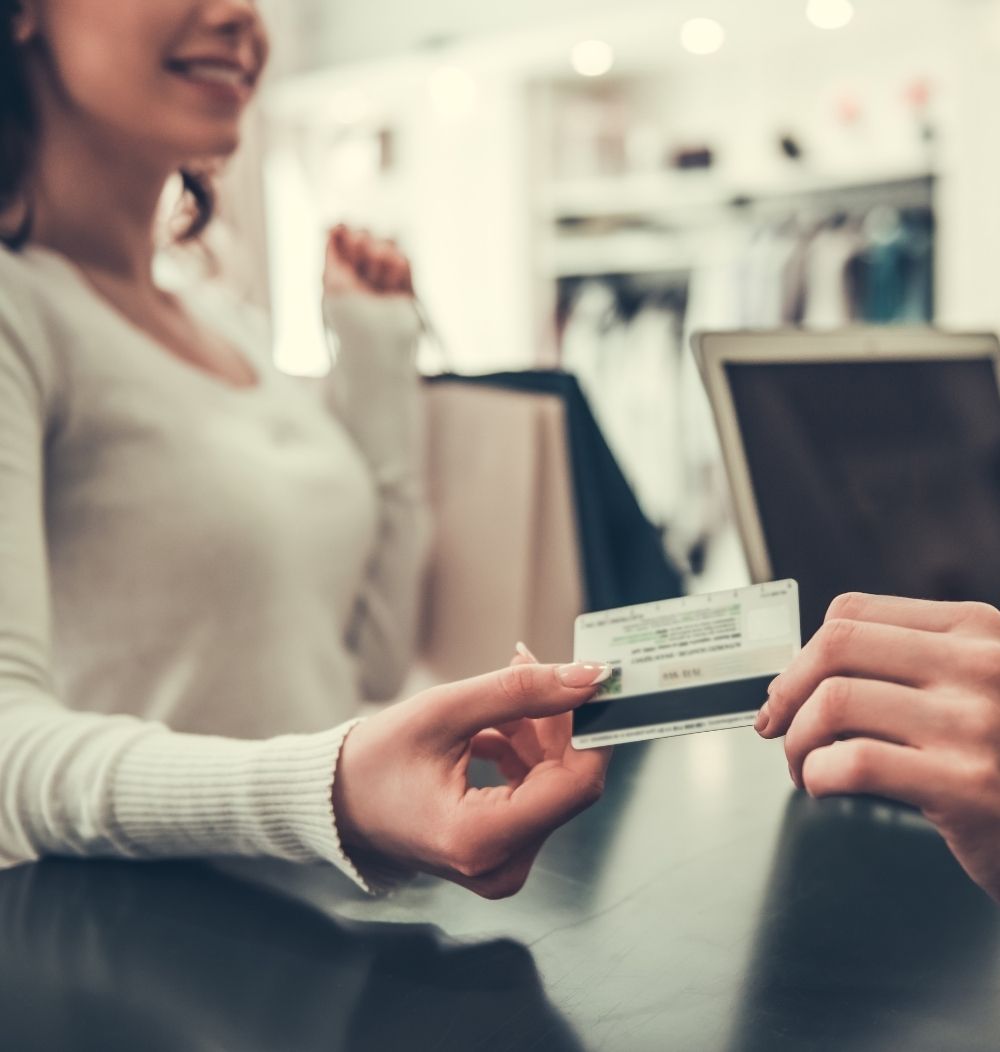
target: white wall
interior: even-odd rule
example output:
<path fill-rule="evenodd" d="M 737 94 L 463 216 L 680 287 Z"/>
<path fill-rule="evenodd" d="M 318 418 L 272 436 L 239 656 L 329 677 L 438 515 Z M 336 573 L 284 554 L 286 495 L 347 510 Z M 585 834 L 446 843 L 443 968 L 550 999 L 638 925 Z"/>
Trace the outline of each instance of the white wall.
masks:
<path fill-rule="evenodd" d="M 356 90 L 387 113 L 404 114 L 406 185 L 387 210 L 366 202 L 358 219 L 403 236 L 423 281 L 421 290 L 462 368 L 481 369 L 529 361 L 544 348 L 534 327 L 539 313 L 532 288 L 534 203 L 524 91 L 533 78 L 567 75 L 568 45 L 587 31 L 607 35 L 617 46 L 622 68 L 660 69 L 669 76 L 671 124 L 704 131 L 716 123 L 735 142 L 742 128 L 748 148 L 773 138 L 783 120 L 798 127 L 815 127 L 830 103 L 817 86 L 856 87 L 868 107 L 867 125 L 832 155 L 815 159 L 821 174 L 836 176 L 831 166 L 852 158 L 863 165 L 868 150 L 889 156 L 889 140 L 903 125 L 901 93 L 908 78 L 920 75 L 932 79 L 942 134 L 935 163 L 944 175 L 940 192 L 939 317 L 955 327 L 1000 329 L 1000 94 L 1000 0 L 857 0 L 857 24 L 839 33 L 824 33 L 809 26 L 803 16 L 805 0 L 692 0 L 612 5 L 605 0 L 561 0 L 530 4 L 516 0 L 500 8 L 438 0 L 410 6 L 373 0 L 364 8 L 328 0 L 327 37 L 285 60 L 304 62 L 309 48 L 356 59 L 368 49 L 391 50 L 444 25 L 457 32 L 483 32 L 492 27 L 579 15 L 563 24 L 412 55 L 330 67 L 275 88 L 270 107 L 273 120 L 339 120 L 345 91 Z M 271 214 L 274 271 L 284 286 L 287 346 L 319 345 L 314 305 L 320 249 L 310 222 L 307 189 L 295 190 L 292 151 L 285 155 L 286 176 Z M 436 68 L 457 62 L 476 77 L 477 105 L 474 114 L 451 121 L 434 112 L 428 86 Z M 718 13 L 731 32 L 724 53 L 707 60 L 684 55 L 676 39 L 680 20 L 694 11 Z M 307 6 L 293 15 L 284 8 L 285 30 L 316 24 L 318 8 Z M 906 156 L 901 138 L 900 167 L 919 168 L 920 157 Z M 746 152 L 741 152 L 741 175 L 746 175 Z"/>
<path fill-rule="evenodd" d="M 478 0 L 368 0 L 362 5 L 352 0 L 298 0 L 305 9 L 314 11 L 324 34 L 322 44 L 323 59 L 329 63 L 356 62 L 459 39 L 567 21 L 613 11 L 660 9 L 677 5 L 671 2 L 644 0 L 503 0 L 497 3 Z"/>
<path fill-rule="evenodd" d="M 1000 5 L 990 0 L 966 4 L 960 60 L 956 63 L 954 89 L 947 127 L 950 137 L 945 147 L 946 167 L 939 208 L 940 244 L 938 260 L 939 320 L 948 327 L 1000 331 Z"/>

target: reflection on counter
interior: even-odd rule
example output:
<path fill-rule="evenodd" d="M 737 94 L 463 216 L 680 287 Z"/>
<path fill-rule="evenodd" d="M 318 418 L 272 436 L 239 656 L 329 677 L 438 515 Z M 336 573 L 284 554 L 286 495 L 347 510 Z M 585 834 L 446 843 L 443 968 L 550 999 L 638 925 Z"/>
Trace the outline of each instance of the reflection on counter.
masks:
<path fill-rule="evenodd" d="M 936 1052 L 952 1046 L 947 1035 L 978 1030 L 983 1050 L 995 1048 L 1000 1019 L 997 966 L 1000 961 L 1000 915 L 989 898 L 969 881 L 938 835 L 916 812 L 869 798 L 816 801 L 799 792 L 789 799 L 752 953 L 744 978 L 742 1006 L 737 1009 L 728 1052 L 776 1052 L 806 1049 L 907 1050 L 911 1052 Z M 871 894 L 875 884 L 885 893 Z"/>
<path fill-rule="evenodd" d="M 553 1052 L 579 1052 L 580 1044 L 546 998 L 530 951 L 508 939 L 467 944 L 451 941 L 430 925 L 340 924 L 307 907 L 194 864 L 147 865 L 120 863 L 50 861 L 0 874 L 0 1002 L 4 1047 L 19 1052 L 164 1052 L 226 1050 L 242 1052 L 384 1052 L 389 1049 L 544 1048 Z"/>

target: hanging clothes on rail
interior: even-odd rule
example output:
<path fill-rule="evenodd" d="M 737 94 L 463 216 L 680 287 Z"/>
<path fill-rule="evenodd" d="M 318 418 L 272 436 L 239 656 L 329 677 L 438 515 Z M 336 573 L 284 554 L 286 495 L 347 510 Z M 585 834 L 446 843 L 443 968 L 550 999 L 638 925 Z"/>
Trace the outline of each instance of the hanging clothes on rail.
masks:
<path fill-rule="evenodd" d="M 576 376 L 602 432 L 647 518 L 664 532 L 676 519 L 683 494 L 682 458 L 678 455 L 681 439 L 679 387 L 680 374 L 682 303 L 661 290 L 647 291 L 624 287 L 621 281 L 608 279 L 583 282 L 569 308 L 563 333 L 562 362 L 565 371 Z"/>
<path fill-rule="evenodd" d="M 803 323 L 808 328 L 824 330 L 847 326 L 854 318 L 857 299 L 856 282 L 852 267 L 864 250 L 864 240 L 856 223 L 851 222 L 847 216 L 836 216 L 827 224 L 822 226 L 813 237 L 806 259 L 806 301 Z"/>

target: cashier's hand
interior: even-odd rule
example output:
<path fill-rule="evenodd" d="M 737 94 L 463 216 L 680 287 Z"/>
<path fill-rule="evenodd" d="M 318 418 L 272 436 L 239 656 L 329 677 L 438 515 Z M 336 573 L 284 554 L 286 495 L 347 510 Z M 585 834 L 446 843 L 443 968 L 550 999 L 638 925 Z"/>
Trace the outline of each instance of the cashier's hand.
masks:
<path fill-rule="evenodd" d="M 560 667 L 536 664 L 520 656 L 505 670 L 428 690 L 355 726 L 345 741 L 334 787 L 334 809 L 346 851 L 438 875 L 491 899 L 513 895 L 522 887 L 547 835 L 600 798 L 610 750 L 573 750 L 571 743 L 571 711 L 593 695 L 606 666 L 578 664 Z M 506 778 L 507 786 L 474 789 L 466 777 L 473 756 L 493 761 Z"/>
<path fill-rule="evenodd" d="M 984 604 L 932 602 L 854 594 L 835 599 L 824 625 L 787 670 L 775 680 L 756 726 L 766 739 L 786 734 L 785 750 L 793 780 L 813 795 L 870 794 L 898 800 L 920 809 L 939 830 L 970 877 L 1000 901 L 1000 611 Z"/>
<path fill-rule="evenodd" d="M 413 296 L 414 292 L 410 263 L 393 242 L 375 238 L 365 231 L 356 231 L 342 224 L 331 229 L 328 236 L 324 277 L 324 291 L 327 296 L 349 293 L 360 293 L 375 296 Z"/>

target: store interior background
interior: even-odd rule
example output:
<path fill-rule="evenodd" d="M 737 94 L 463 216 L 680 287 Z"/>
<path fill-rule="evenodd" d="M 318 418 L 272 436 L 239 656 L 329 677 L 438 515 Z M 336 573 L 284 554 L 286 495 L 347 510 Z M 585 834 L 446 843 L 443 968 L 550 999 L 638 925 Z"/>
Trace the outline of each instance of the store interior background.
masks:
<path fill-rule="evenodd" d="M 642 505 L 698 591 L 744 583 L 746 575 L 728 510 L 724 475 L 687 341 L 692 330 L 801 324 L 824 329 L 849 321 L 936 325 L 978 331 L 1000 328 L 1000 0 L 659 0 L 508 0 L 495 6 L 454 0 L 370 0 L 365 6 L 340 0 L 262 2 L 274 39 L 274 61 L 243 152 L 229 172 L 226 205 L 214 245 L 231 279 L 272 314 L 278 364 L 294 373 L 321 373 L 328 360 L 317 304 L 325 228 L 341 220 L 396 239 L 413 260 L 419 294 L 439 339 L 424 341 L 423 366 L 472 373 L 557 366 L 576 372 Z"/>

